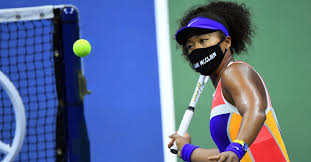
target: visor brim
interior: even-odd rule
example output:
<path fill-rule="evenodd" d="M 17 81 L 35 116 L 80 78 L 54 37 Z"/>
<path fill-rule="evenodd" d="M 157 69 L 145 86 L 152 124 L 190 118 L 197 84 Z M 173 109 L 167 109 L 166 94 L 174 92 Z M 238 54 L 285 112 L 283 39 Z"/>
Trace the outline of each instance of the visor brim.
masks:
<path fill-rule="evenodd" d="M 214 32 L 218 30 L 219 29 L 211 27 L 207 29 L 208 28 L 192 27 L 186 27 L 182 28 L 176 33 L 175 38 L 177 42 L 181 45 L 185 45 L 187 43 L 188 39 L 192 37 L 192 36 L 205 34 Z"/>

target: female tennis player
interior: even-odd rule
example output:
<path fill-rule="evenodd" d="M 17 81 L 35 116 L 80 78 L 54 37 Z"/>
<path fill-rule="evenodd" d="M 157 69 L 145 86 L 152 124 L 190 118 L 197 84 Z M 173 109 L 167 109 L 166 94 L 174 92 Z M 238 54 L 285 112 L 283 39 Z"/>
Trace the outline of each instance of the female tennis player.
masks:
<path fill-rule="evenodd" d="M 194 70 L 200 74 L 209 75 L 216 90 L 213 99 L 210 117 L 210 131 L 217 148 L 213 149 L 208 149 L 200 148 L 191 144 L 190 136 L 187 134 L 183 137 L 176 134 L 171 135 L 170 138 L 175 139 L 180 157 L 185 161 L 190 162 L 207 162 L 211 161 L 228 162 L 236 162 L 240 161 L 245 162 L 253 161 L 260 162 L 276 162 L 289 161 L 288 157 L 276 116 L 272 107 L 268 91 L 261 77 L 249 64 L 238 61 L 234 61 L 233 55 L 239 54 L 246 50 L 247 45 L 251 45 L 251 38 L 254 33 L 253 26 L 251 22 L 249 9 L 245 5 L 232 2 L 215 1 L 205 5 L 189 10 L 181 20 L 179 29 L 176 34 L 176 40 L 183 50 L 183 55 L 188 61 Z"/>

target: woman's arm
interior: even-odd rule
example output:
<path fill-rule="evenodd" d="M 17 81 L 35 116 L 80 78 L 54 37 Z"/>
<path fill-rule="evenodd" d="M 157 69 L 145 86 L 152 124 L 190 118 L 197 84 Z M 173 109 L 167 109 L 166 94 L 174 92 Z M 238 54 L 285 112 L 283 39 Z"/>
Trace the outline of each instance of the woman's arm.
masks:
<path fill-rule="evenodd" d="M 192 153 L 191 158 L 191 162 L 217 162 L 214 160 L 210 160 L 208 157 L 219 154 L 219 150 L 217 149 L 208 149 L 199 148 L 195 149 Z"/>
<path fill-rule="evenodd" d="M 208 157 L 211 156 L 219 154 L 219 150 L 215 148 L 216 149 L 208 149 L 198 148 L 194 150 L 191 155 L 191 162 L 217 162 L 214 160 L 209 160 Z M 175 139 L 176 144 L 178 149 L 178 154 L 181 158 L 181 151 L 185 144 L 190 144 L 191 142 L 191 138 L 189 134 L 187 133 L 186 132 L 185 136 L 180 136 L 176 133 L 172 135 L 169 137 Z M 167 146 L 170 148 L 172 145 Z"/>
<path fill-rule="evenodd" d="M 221 80 L 222 84 L 223 90 L 227 92 L 228 96 L 227 97 L 233 101 L 233 105 L 237 107 L 239 112 L 243 118 L 240 127 L 237 138 L 235 138 L 246 142 L 250 146 L 256 138 L 266 119 L 265 110 L 267 107 L 267 99 L 265 89 L 263 84 L 260 78 L 253 68 L 246 64 L 242 63 L 235 63 L 230 66 L 225 70 Z"/>

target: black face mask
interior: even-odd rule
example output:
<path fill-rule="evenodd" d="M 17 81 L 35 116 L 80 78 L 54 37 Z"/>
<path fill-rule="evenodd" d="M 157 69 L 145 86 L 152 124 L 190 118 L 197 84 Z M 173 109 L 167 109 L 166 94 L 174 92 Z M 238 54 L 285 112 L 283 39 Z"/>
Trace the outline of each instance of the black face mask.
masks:
<path fill-rule="evenodd" d="M 192 65 L 196 72 L 198 72 L 203 75 L 210 75 L 218 68 L 222 61 L 227 50 L 227 48 L 224 53 L 223 53 L 219 45 L 223 40 L 216 45 L 209 47 L 205 48 L 201 48 L 193 50 L 188 56 L 189 59 Z"/>

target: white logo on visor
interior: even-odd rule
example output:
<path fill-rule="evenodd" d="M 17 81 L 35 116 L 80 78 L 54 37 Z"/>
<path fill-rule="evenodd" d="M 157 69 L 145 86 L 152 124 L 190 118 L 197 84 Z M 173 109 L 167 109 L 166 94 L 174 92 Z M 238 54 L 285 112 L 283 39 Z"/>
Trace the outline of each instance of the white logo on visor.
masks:
<path fill-rule="evenodd" d="M 188 27 L 198 20 L 200 19 L 197 19 L 193 21 L 187 25 Z"/>

